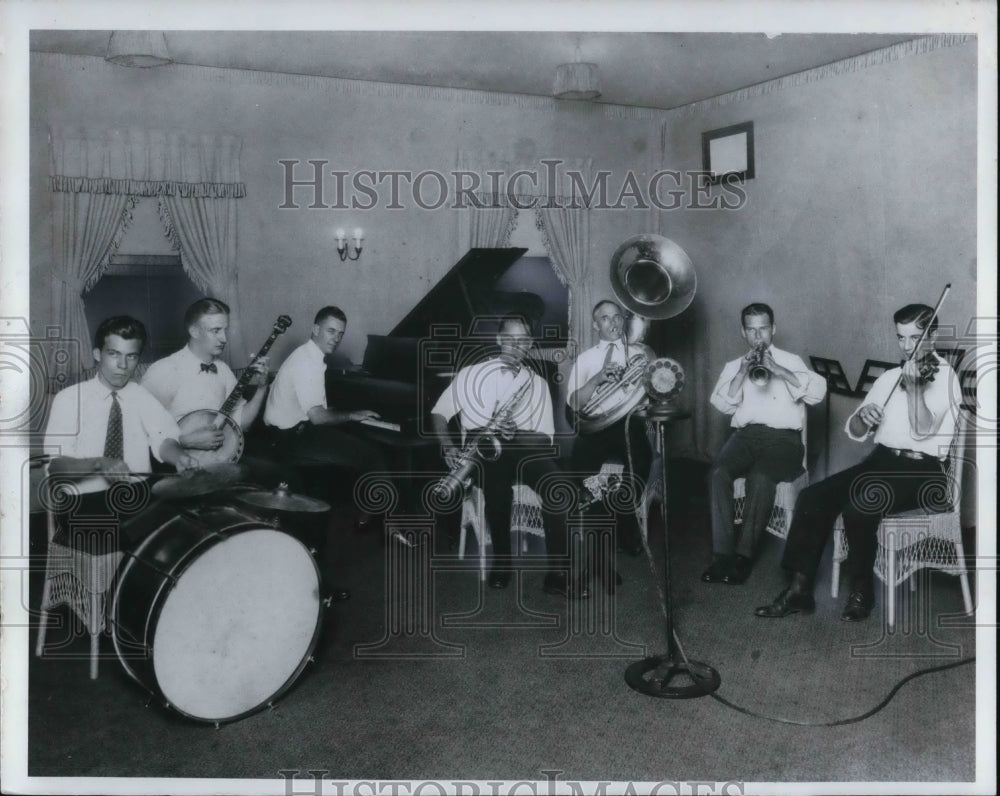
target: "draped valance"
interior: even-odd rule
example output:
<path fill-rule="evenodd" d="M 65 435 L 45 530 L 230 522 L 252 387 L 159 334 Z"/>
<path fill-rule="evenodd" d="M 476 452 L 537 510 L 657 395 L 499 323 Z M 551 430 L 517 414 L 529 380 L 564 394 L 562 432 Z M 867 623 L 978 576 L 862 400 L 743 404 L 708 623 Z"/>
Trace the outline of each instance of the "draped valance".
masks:
<path fill-rule="evenodd" d="M 50 189 L 56 192 L 112 194 L 144 197 L 159 196 L 178 196 L 184 198 L 242 198 L 247 194 L 240 176 L 239 164 L 242 142 L 239 136 L 136 129 L 96 130 L 77 127 L 51 127 L 50 132 Z"/>

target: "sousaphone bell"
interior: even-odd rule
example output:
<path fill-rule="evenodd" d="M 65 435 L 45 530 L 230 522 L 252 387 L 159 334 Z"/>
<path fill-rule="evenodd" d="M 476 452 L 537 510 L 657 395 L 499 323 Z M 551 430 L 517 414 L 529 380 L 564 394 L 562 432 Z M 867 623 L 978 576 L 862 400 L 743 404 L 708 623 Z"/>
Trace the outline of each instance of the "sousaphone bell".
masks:
<path fill-rule="evenodd" d="M 624 417 L 650 396 L 658 400 L 672 398 L 683 384 L 683 372 L 679 364 L 666 358 L 655 359 L 652 350 L 641 342 L 650 321 L 671 318 L 683 312 L 690 304 L 696 292 L 697 281 L 693 265 L 684 250 L 671 240 L 656 234 L 643 234 L 628 238 L 616 250 L 611 259 L 610 279 L 612 288 L 619 301 L 633 316 L 623 331 L 627 361 L 624 371 L 616 380 L 599 385 L 587 403 L 577 414 L 578 429 L 584 433 L 599 431 Z M 674 378 L 667 393 L 662 395 L 652 385 L 658 384 L 668 369 Z M 629 355 L 629 346 L 636 348 L 636 354 Z"/>

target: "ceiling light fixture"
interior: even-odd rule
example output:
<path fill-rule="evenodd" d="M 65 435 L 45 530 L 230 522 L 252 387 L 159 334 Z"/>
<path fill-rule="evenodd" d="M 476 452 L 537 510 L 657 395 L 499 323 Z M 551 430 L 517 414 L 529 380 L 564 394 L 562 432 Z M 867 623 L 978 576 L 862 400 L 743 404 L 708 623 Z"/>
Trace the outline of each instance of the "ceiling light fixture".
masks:
<path fill-rule="evenodd" d="M 557 66 L 553 90 L 553 96 L 558 99 L 575 100 L 593 100 L 601 97 L 599 68 L 598 64 L 576 61 L 572 63 L 565 63 Z"/>
<path fill-rule="evenodd" d="M 109 39 L 105 60 L 119 65 L 131 67 L 152 67 L 166 65 L 173 63 L 168 50 L 165 35 L 162 31 L 113 31 Z"/>

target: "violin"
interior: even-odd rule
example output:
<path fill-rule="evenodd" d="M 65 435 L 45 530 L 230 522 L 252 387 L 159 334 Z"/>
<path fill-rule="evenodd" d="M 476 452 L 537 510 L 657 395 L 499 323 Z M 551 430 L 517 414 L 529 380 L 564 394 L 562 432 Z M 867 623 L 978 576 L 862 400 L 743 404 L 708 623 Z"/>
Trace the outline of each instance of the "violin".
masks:
<path fill-rule="evenodd" d="M 933 352 L 929 352 L 918 360 L 917 365 L 918 374 L 917 377 L 917 385 L 922 386 L 934 381 L 934 378 L 940 367 L 940 363 Z M 905 383 L 901 382 L 900 385 L 903 389 L 907 389 Z M 901 361 L 901 367 L 904 366 L 907 360 Z"/>

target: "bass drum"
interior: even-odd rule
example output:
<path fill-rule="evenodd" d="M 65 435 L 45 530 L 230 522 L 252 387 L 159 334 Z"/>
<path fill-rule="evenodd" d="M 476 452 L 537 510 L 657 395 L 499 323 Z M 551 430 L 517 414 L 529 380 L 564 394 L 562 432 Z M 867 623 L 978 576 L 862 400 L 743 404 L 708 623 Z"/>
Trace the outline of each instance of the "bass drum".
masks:
<path fill-rule="evenodd" d="M 303 543 L 247 512 L 224 505 L 185 511 L 160 525 L 128 555 L 120 571 L 112 607 L 114 648 L 127 674 L 168 707 L 191 719 L 217 723 L 238 720 L 268 705 L 290 688 L 307 664 L 318 639 L 323 615 L 318 567 Z"/>

